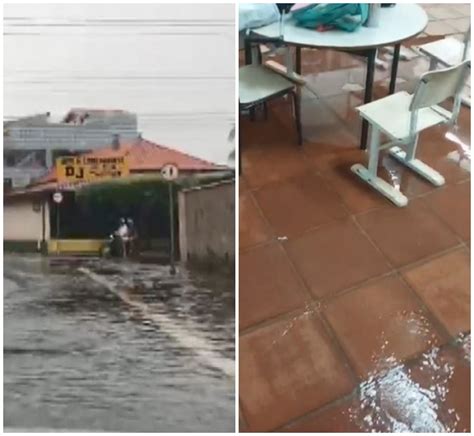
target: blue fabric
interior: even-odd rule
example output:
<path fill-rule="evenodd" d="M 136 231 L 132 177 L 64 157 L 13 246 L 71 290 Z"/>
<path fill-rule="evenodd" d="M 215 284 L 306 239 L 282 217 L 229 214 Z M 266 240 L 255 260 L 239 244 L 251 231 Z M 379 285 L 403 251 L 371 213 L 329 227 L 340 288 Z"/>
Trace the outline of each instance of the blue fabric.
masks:
<path fill-rule="evenodd" d="M 320 26 L 333 26 L 341 30 L 352 32 L 356 30 L 367 21 L 369 9 L 369 5 L 366 3 L 362 4 L 358 3 L 341 4 L 333 3 L 327 4 L 318 4 L 293 12 L 292 15 L 299 26 L 315 29 Z"/>
<path fill-rule="evenodd" d="M 278 7 L 273 3 L 262 3 L 258 4 L 250 3 L 239 3 L 239 31 L 261 27 L 277 21 L 280 19 L 280 13 Z"/>

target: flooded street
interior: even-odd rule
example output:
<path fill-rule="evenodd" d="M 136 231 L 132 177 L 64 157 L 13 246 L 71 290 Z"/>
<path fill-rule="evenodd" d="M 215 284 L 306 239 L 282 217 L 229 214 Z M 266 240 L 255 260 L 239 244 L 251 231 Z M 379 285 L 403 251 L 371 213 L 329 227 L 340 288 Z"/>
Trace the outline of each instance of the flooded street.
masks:
<path fill-rule="evenodd" d="M 232 431 L 234 427 L 234 282 L 224 277 L 204 276 L 181 269 L 174 278 L 164 266 L 114 262 L 110 261 L 42 258 L 38 256 L 6 255 L 4 260 L 4 424 L 6 429 L 36 429 L 108 431 Z"/>

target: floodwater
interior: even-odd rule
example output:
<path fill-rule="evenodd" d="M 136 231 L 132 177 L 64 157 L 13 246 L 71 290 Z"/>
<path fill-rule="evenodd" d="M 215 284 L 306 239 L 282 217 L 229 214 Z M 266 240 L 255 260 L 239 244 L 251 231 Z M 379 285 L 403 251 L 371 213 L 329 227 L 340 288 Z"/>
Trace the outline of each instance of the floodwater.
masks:
<path fill-rule="evenodd" d="M 226 163 L 233 145 L 229 143 L 228 136 L 235 119 L 235 93 L 234 4 L 182 5 L 162 4 L 4 4 L 4 114 L 6 118 L 49 112 L 54 116 L 63 116 L 70 108 L 123 109 L 137 113 L 139 128 L 145 138 L 215 162 Z"/>
<path fill-rule="evenodd" d="M 136 432 L 234 431 L 234 281 L 224 276 L 205 276 L 181 269 L 176 276 L 169 276 L 168 267 L 91 259 L 56 259 L 5 254 L 4 263 L 4 427 L 11 430 L 74 430 Z"/>

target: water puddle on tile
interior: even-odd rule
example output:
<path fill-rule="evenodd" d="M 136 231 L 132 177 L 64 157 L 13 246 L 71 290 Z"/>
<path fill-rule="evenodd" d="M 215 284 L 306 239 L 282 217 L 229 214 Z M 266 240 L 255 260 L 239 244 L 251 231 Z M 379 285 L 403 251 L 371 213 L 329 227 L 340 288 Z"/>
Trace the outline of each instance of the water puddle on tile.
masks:
<path fill-rule="evenodd" d="M 433 346 L 416 360 L 410 364 L 400 363 L 394 356 L 380 357 L 376 363 L 376 369 L 370 373 L 367 379 L 359 385 L 357 401 L 348 409 L 350 420 L 357 424 L 361 431 L 368 432 L 448 432 L 460 431 L 457 428 L 461 418 L 454 408 L 450 408 L 448 403 L 449 383 L 455 372 L 455 368 L 451 360 L 447 359 L 439 347 Z M 470 361 L 470 335 L 460 336 L 456 342 L 465 355 L 466 360 Z M 389 341 L 384 341 L 378 354 L 382 356 Z M 413 324 L 414 329 L 423 328 L 417 322 Z"/>
<path fill-rule="evenodd" d="M 460 137 L 458 133 L 459 127 L 456 125 L 445 134 L 445 138 L 456 145 L 457 149 L 452 151 L 447 154 L 447 159 L 456 163 L 463 169 L 470 172 L 471 160 L 471 150 L 470 145 L 463 142 Z"/>
<path fill-rule="evenodd" d="M 471 361 L 471 337 L 470 333 L 468 334 L 463 334 L 459 335 L 457 340 L 456 342 L 458 346 L 460 346 L 461 349 L 465 360 L 470 363 Z"/>

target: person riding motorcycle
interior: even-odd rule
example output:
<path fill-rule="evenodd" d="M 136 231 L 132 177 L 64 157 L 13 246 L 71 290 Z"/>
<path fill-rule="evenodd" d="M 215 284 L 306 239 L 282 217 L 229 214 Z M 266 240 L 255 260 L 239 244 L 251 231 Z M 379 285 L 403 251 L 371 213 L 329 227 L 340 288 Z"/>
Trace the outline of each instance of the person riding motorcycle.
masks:
<path fill-rule="evenodd" d="M 135 245 L 137 237 L 137 232 L 132 218 L 127 218 L 126 223 L 128 231 L 126 244 L 127 254 L 129 255 L 135 251 Z"/>

